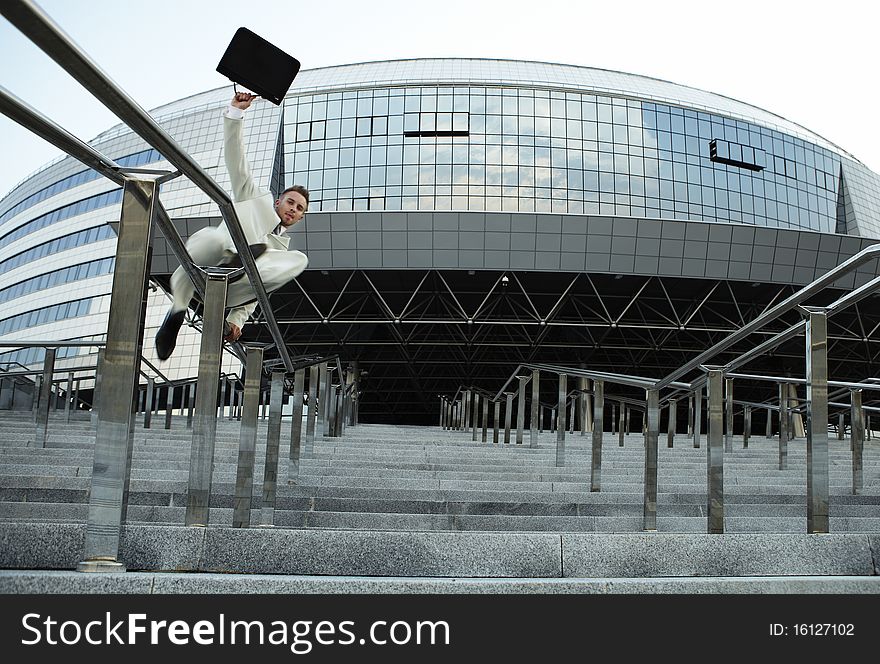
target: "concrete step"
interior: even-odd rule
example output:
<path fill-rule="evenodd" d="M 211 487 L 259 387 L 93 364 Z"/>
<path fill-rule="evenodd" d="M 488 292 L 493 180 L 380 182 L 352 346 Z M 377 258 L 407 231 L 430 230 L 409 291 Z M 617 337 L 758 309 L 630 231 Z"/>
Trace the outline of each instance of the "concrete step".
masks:
<path fill-rule="evenodd" d="M 123 527 L 119 559 L 130 570 L 225 573 L 405 577 L 560 578 L 624 578 L 810 575 L 876 577 L 879 573 L 880 535 L 850 534 L 809 535 L 805 534 L 731 533 L 717 536 L 700 533 L 617 533 L 433 532 L 266 528 L 233 529 L 152 525 L 130 525 Z M 0 523 L 0 569 L 72 570 L 83 557 L 85 526 L 81 524 Z"/>
<path fill-rule="evenodd" d="M 129 572 L 125 574 L 85 574 L 69 571 L 0 570 L 0 594 L 11 594 L 150 594 L 219 594 L 234 595 L 257 594 L 293 595 L 316 594 L 404 594 L 408 595 L 475 594 L 576 594 L 580 595 L 643 594 L 731 595 L 736 594 L 833 594 L 848 595 L 880 593 L 880 576 L 792 576 L 598 578 L 481 578 L 461 577 L 445 578 L 423 577 L 323 576 L 268 574 L 235 574 L 154 572 Z"/>

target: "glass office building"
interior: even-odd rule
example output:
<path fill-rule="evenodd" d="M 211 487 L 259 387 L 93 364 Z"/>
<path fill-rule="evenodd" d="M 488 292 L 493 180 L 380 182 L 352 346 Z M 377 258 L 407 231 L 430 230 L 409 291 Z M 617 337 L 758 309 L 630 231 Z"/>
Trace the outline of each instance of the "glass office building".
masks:
<path fill-rule="evenodd" d="M 292 246 L 309 254 L 309 270 L 272 298 L 292 353 L 337 353 L 369 373 L 362 416 L 433 412 L 436 396 L 468 383 L 496 390 L 520 361 L 542 361 L 653 375 L 670 370 L 766 306 L 880 238 L 880 178 L 844 149 L 785 118 L 736 100 L 665 81 L 625 73 L 534 62 L 462 59 L 426 59 L 357 64 L 302 71 L 280 108 L 260 100 L 247 112 L 245 134 L 256 181 L 275 192 L 297 182 L 311 191 L 309 216 L 293 230 Z M 114 243 L 110 223 L 119 215 L 119 189 L 65 158 L 29 177 L 0 202 L 0 339 L 61 338 L 104 332 Z M 228 87 L 190 97 L 154 110 L 152 115 L 223 186 L 229 185 L 222 162 L 221 110 L 232 94 Z M 216 207 L 186 180 L 163 185 L 161 199 L 183 235 L 220 220 Z M 97 137 L 91 144 L 123 165 L 167 166 L 159 154 L 121 125 Z M 833 370 L 852 376 L 871 358 L 871 334 L 854 330 L 849 320 L 841 324 L 841 344 L 853 346 Z M 152 267 L 157 285 L 164 286 L 176 262 L 158 237 Z M 194 333 L 173 365 L 178 375 L 193 371 Z M 154 295 L 148 326 L 158 325 L 164 305 L 160 288 Z M 870 265 L 841 287 L 861 283 L 877 271 Z M 247 328 L 250 339 L 267 336 L 259 319 Z M 32 351 L 15 351 L 4 358 L 34 361 Z M 794 351 L 778 370 L 797 370 Z"/>

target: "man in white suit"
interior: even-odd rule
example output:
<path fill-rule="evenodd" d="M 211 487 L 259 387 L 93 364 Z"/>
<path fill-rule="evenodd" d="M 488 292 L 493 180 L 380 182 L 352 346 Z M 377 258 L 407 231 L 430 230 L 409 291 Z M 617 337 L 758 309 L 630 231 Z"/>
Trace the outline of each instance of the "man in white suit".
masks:
<path fill-rule="evenodd" d="M 303 218 L 308 208 L 308 190 L 297 184 L 283 191 L 274 202 L 271 193 L 256 186 L 245 157 L 242 128 L 244 112 L 257 95 L 237 92 L 224 114 L 224 155 L 231 182 L 234 206 L 266 291 L 271 292 L 299 275 L 309 263 L 302 251 L 288 251 L 289 238 L 283 234 Z M 241 262 L 225 223 L 199 230 L 187 240 L 186 246 L 196 265 L 240 267 Z M 158 358 L 165 361 L 173 352 L 178 334 L 194 291 L 194 285 L 180 266 L 171 277 L 173 303 L 155 339 Z M 226 318 L 228 334 L 223 339 L 234 342 L 241 336 L 241 329 L 256 307 L 255 296 L 249 280 L 246 276 L 228 284 L 226 305 L 231 308 Z"/>

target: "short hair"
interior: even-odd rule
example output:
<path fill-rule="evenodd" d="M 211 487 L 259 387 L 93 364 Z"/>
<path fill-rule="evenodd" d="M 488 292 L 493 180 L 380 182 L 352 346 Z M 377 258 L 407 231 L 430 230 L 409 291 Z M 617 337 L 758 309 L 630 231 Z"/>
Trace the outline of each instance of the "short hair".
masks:
<path fill-rule="evenodd" d="M 301 194 L 305 199 L 308 206 L 309 200 L 309 191 L 305 186 L 296 184 L 287 188 L 280 193 L 278 197 L 279 199 L 285 194 L 292 191 Z"/>

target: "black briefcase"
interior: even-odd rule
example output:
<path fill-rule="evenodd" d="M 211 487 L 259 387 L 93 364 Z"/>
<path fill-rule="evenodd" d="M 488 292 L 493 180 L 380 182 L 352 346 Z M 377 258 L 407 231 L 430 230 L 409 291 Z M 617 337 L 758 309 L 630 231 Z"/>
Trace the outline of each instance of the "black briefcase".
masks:
<path fill-rule="evenodd" d="M 267 41 L 246 28 L 242 27 L 237 30 L 217 67 L 217 71 L 236 83 L 240 84 L 256 94 L 275 104 L 280 105 L 300 68 L 300 62 Z"/>

